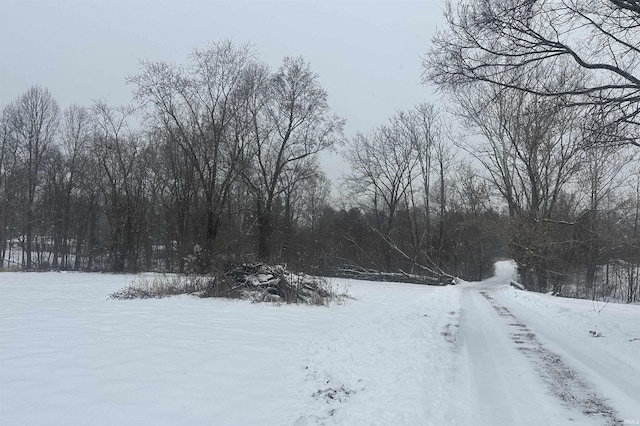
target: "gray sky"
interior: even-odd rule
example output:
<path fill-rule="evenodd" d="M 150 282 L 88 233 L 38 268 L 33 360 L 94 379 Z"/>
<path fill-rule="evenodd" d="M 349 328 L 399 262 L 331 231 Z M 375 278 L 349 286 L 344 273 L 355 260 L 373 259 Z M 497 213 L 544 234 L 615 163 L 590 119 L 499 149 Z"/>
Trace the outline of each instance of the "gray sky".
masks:
<path fill-rule="evenodd" d="M 422 101 L 434 99 L 431 88 L 420 85 L 420 56 L 424 53 L 437 26 L 442 24 L 442 0 L 396 0 L 376 1 L 354 0 L 300 0 L 294 1 L 248 0 L 119 0 L 111 1 L 79 0 L 0 0 L 0 105 L 6 104 L 35 84 L 47 87 L 63 108 L 72 103 L 89 105 L 93 100 L 103 98 L 115 105 L 129 103 L 132 88 L 125 84 L 125 77 L 137 72 L 140 59 L 172 61 L 183 64 L 194 47 L 205 47 L 209 42 L 230 39 L 239 44 L 252 42 L 263 61 L 276 68 L 285 56 L 303 56 L 311 65 L 329 95 L 329 101 L 335 113 L 347 119 L 346 135 L 351 136 L 358 131 L 365 132 L 383 123 L 397 110 L 410 107 Z M 335 178 L 341 166 L 328 164 L 328 173 Z"/>

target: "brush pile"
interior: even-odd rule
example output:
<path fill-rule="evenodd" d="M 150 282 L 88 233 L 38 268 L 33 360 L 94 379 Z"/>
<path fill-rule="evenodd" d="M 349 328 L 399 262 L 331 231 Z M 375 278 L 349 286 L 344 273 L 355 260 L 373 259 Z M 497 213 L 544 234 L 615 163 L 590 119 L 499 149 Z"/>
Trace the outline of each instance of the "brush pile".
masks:
<path fill-rule="evenodd" d="M 273 266 L 262 263 L 246 263 L 232 267 L 228 271 L 211 275 L 182 274 L 168 275 L 140 276 L 126 288 L 111 295 L 110 298 L 115 299 L 159 298 L 182 294 L 189 294 L 203 298 L 216 297 L 251 300 L 253 302 L 295 303 L 318 305 L 327 305 L 332 301 L 338 301 L 344 298 L 346 294 L 337 294 L 331 287 L 330 283 L 324 278 L 288 272 L 284 266 L 280 265 Z"/>

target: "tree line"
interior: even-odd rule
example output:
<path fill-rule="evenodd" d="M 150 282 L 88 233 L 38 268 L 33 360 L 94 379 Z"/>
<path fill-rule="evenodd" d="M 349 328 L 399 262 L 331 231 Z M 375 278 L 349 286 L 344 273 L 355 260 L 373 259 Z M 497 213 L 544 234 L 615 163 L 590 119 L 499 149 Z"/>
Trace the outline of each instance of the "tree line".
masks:
<path fill-rule="evenodd" d="M 42 268 L 101 269 L 117 272 L 158 269 L 183 271 L 190 256 L 196 256 L 202 270 L 217 255 L 243 255 L 255 252 L 255 256 L 265 260 L 276 258 L 274 239 L 280 216 L 292 223 L 295 203 L 301 202 L 307 184 L 324 183 L 315 154 L 341 140 L 344 121 L 330 113 L 326 93 L 307 62 L 300 58 L 285 58 L 279 68 L 273 71 L 259 60 L 251 47 L 222 42 L 193 52 L 188 63 L 180 66 L 162 62 L 143 62 L 139 73 L 127 80 L 133 86 L 135 106 L 115 107 L 101 101 L 87 107 L 73 105 L 62 111 L 48 90 L 37 85 L 4 107 L 2 113 L 2 153 L 0 174 L 3 193 L 1 239 L 8 242 L 2 258 L 10 262 L 11 244 L 16 243 L 22 252 L 18 262 L 26 269 Z"/>
<path fill-rule="evenodd" d="M 379 126 L 348 139 L 343 136 L 344 120 L 333 115 L 318 77 L 303 58 L 286 58 L 275 71 L 259 60 L 253 48 L 222 41 L 192 52 L 187 63 L 142 62 L 138 73 L 128 78 L 134 94 L 132 106 L 114 107 L 101 100 L 90 106 L 71 106 L 62 111 L 47 89 L 36 86 L 2 108 L 2 155 L 0 159 L 0 227 L 3 265 L 34 269 L 50 268 L 84 270 L 206 272 L 224 262 L 246 260 L 287 263 L 291 268 L 312 273 L 365 275 L 375 272 L 428 276 L 433 282 L 446 283 L 455 276 L 474 281 L 491 275 L 494 260 L 509 256 L 517 262 L 521 282 L 530 289 L 592 298 L 610 296 L 630 301 L 637 301 L 640 264 L 640 179 L 637 145 L 635 62 L 627 55 L 611 64 L 629 67 L 608 82 L 602 73 L 589 74 L 594 67 L 554 44 L 548 52 L 530 52 L 542 45 L 540 40 L 522 45 L 525 35 L 512 36 L 519 29 L 530 37 L 542 37 L 552 24 L 527 18 L 526 11 L 495 1 L 481 0 L 447 6 L 448 27 L 435 37 L 432 49 L 424 61 L 425 80 L 437 84 L 446 96 L 446 110 L 426 103 L 399 111 Z M 337 147 L 350 166 L 338 200 L 331 198 L 331 184 L 318 163 L 317 153 Z M 505 23 L 516 22 L 513 32 L 504 30 Z M 526 13 L 517 22 L 508 13 Z M 602 25 L 612 25 L 601 12 Z"/>
<path fill-rule="evenodd" d="M 332 114 L 318 77 L 302 58 L 285 58 L 276 71 L 259 61 L 252 47 L 223 42 L 194 50 L 187 63 L 142 62 L 138 73 L 128 78 L 134 94 L 131 106 L 117 107 L 100 100 L 89 106 L 74 105 L 62 110 L 49 91 L 36 85 L 2 109 L 1 207 L 3 252 L 1 262 L 8 267 L 126 272 L 148 271 L 207 272 L 225 262 L 251 260 L 286 263 L 293 269 L 325 274 L 366 274 L 370 271 L 429 276 L 433 282 L 444 283 L 456 276 L 477 280 L 489 276 L 501 243 L 482 223 L 500 216 L 489 204 L 489 188 L 469 167 L 455 163 L 445 121 L 432 105 L 425 104 L 393 116 L 389 123 L 347 142 L 343 134 L 344 120 Z M 345 181 L 344 200 L 331 202 L 331 184 L 319 166 L 317 153 L 339 144 L 353 171 Z"/>
<path fill-rule="evenodd" d="M 506 208 L 504 223 L 505 241 L 512 257 L 517 261 L 520 278 L 526 287 L 538 291 L 570 292 L 581 297 L 596 298 L 598 291 L 605 295 L 617 292 L 617 298 L 629 301 L 638 301 L 638 275 L 640 271 L 639 210 L 640 83 L 640 3 L 636 0 L 609 0 L 592 2 L 584 0 L 519 1 L 515 0 L 446 1 L 445 13 L 446 25 L 437 33 L 423 62 L 424 81 L 433 83 L 450 99 L 454 114 L 461 118 L 466 128 L 480 136 L 482 143 L 466 146 L 476 157 Z"/>

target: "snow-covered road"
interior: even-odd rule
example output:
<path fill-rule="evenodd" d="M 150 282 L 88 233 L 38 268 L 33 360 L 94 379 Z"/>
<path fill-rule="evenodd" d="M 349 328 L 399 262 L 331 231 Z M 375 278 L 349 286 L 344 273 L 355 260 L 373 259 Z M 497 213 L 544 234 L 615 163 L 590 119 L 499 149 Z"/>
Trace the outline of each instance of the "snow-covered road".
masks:
<path fill-rule="evenodd" d="M 479 291 L 466 287 L 463 292 L 462 305 L 462 318 L 460 332 L 460 354 L 458 384 L 463 399 L 468 402 L 466 413 L 468 417 L 462 419 L 462 424 L 509 425 L 540 425 L 557 423 L 562 413 L 557 404 L 544 388 L 544 384 L 531 363 L 518 350 L 509 329 L 515 320 L 504 322 L 503 311 L 495 311 L 488 301 Z"/>
<path fill-rule="evenodd" d="M 480 283 L 469 283 L 462 285 L 458 385 L 468 402 L 466 417 L 458 420 L 464 424 L 508 425 L 607 424 L 634 423 L 640 415 L 640 357 L 633 363 L 630 356 L 638 351 L 632 336 L 638 333 L 637 323 L 623 332 L 628 338 L 614 337 L 613 342 L 597 330 L 596 322 L 617 323 L 621 312 L 628 314 L 628 320 L 640 320 L 638 306 L 608 305 L 601 312 L 590 302 L 558 299 L 514 290 L 508 287 L 513 271 L 509 263 L 498 263 L 495 277 Z M 568 313 L 563 322 L 552 314 Z M 602 334 L 594 338 L 592 331 Z M 605 313 L 607 309 L 619 312 Z"/>
<path fill-rule="evenodd" d="M 510 262 L 499 262 L 493 279 L 440 288 L 403 284 L 334 280 L 335 286 L 347 287 L 355 299 L 332 307 L 280 306 L 182 296 L 158 300 L 107 300 L 107 295 L 125 286 L 133 277 L 101 274 L 0 273 L 0 425 L 304 425 L 327 424 L 362 425 L 575 425 L 640 424 L 640 306 L 595 303 L 518 291 L 507 286 L 514 272 Z"/>

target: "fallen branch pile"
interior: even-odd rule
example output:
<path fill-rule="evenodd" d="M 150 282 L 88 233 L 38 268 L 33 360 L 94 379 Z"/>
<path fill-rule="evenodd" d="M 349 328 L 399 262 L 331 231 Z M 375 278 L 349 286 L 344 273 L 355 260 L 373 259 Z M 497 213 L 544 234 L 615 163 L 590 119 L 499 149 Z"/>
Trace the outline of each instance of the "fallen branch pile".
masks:
<path fill-rule="evenodd" d="M 283 265 L 272 266 L 261 263 L 237 265 L 226 272 L 213 275 L 174 275 L 146 277 L 140 277 L 127 288 L 112 294 L 110 298 L 115 299 L 158 298 L 181 294 L 188 294 L 204 298 L 211 297 L 218 297 L 249 300 L 256 302 L 297 303 L 320 305 L 327 305 L 332 301 L 339 301 L 344 298 L 346 294 L 337 294 L 326 279 L 288 272 Z"/>
<path fill-rule="evenodd" d="M 288 272 L 283 265 L 272 266 L 261 263 L 239 265 L 226 273 L 226 279 L 235 291 L 239 291 L 242 295 L 241 298 L 256 301 L 315 304 L 326 304 L 332 296 L 332 292 L 325 278 L 313 277 L 302 274 L 295 274 Z M 215 281 L 203 297 L 217 297 L 217 291 Z"/>

